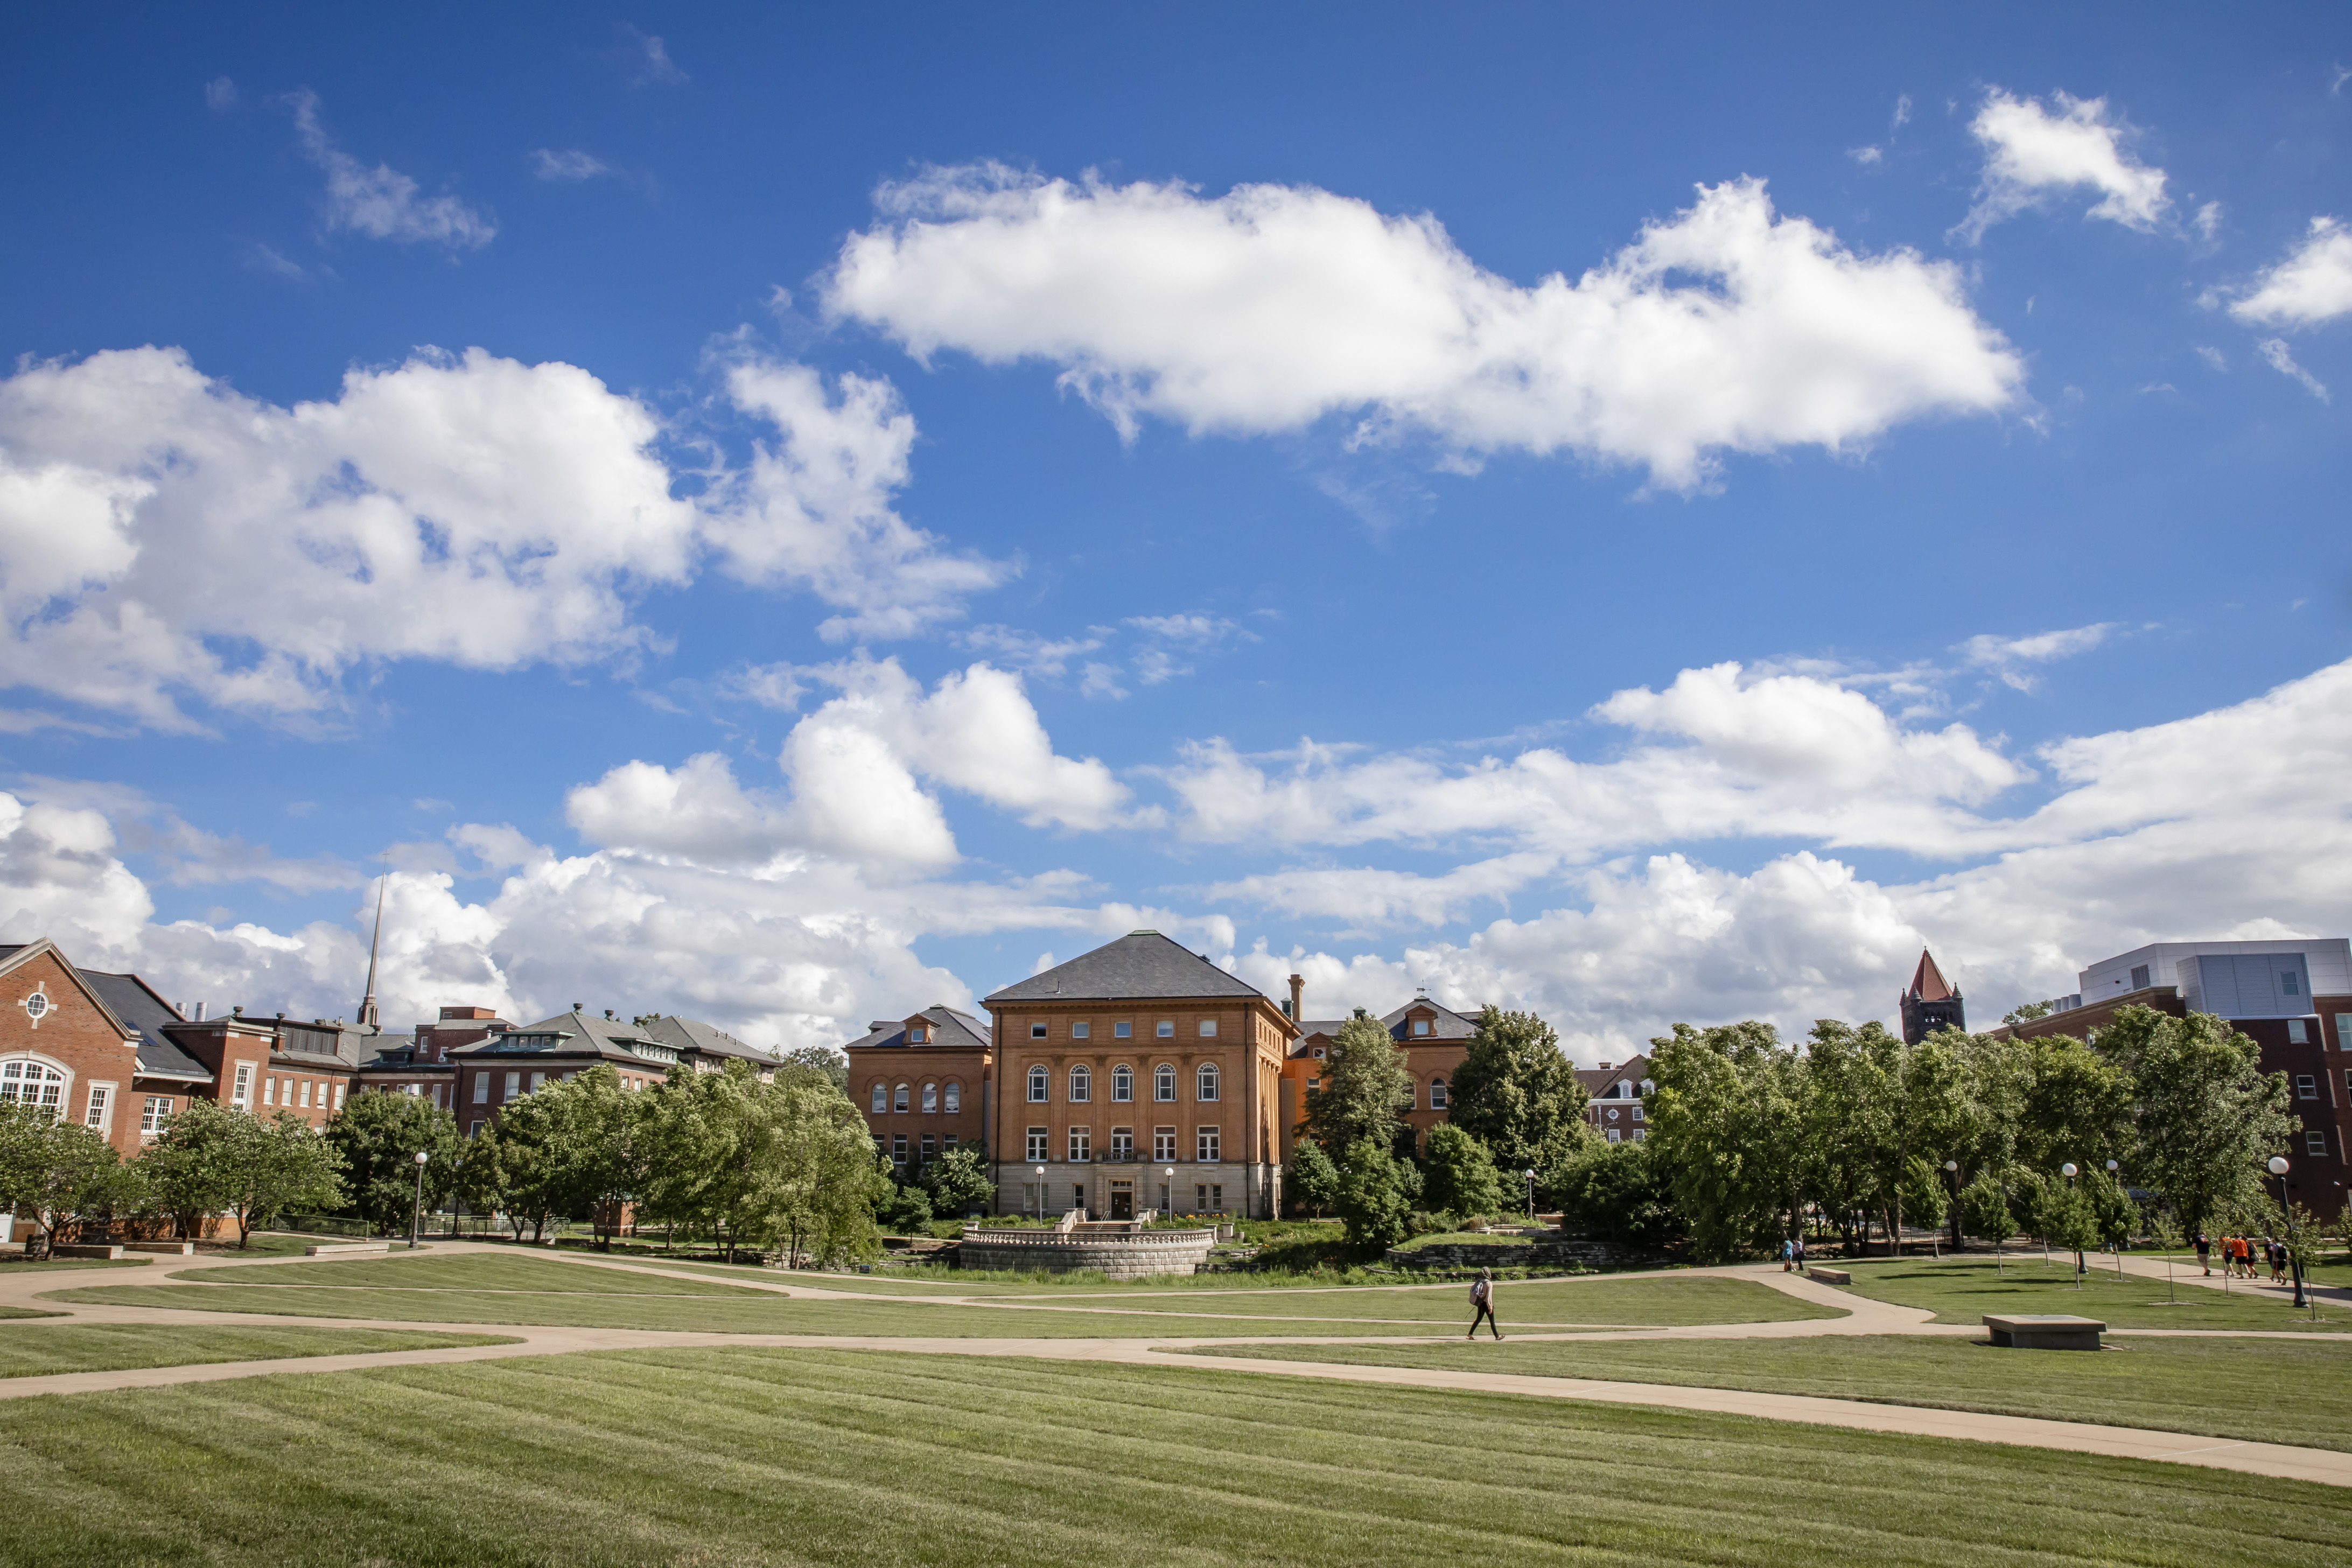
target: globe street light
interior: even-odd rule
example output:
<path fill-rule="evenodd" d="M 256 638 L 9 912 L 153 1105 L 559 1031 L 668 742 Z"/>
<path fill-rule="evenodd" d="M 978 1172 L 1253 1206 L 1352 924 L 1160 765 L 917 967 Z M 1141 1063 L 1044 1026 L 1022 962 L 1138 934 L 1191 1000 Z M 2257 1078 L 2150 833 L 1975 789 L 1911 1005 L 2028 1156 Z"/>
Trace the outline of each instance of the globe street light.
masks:
<path fill-rule="evenodd" d="M 1046 1216 L 1046 1205 L 1047 1202 L 1045 1180 L 1046 1167 L 1041 1164 L 1035 1168 L 1035 1173 L 1038 1178 L 1038 1213 L 1042 1224 Z"/>
<path fill-rule="evenodd" d="M 1165 1169 L 1164 1200 L 1166 1206 L 1166 1217 L 1172 1220 L 1173 1215 L 1175 1170 L 1171 1166 Z"/>
<path fill-rule="evenodd" d="M 1959 1198 L 1959 1185 L 1958 1180 L 1958 1165 L 1956 1160 L 1948 1159 L 1944 1166 L 1952 1193 L 1952 1204 L 1950 1215 L 1950 1228 L 1956 1254 L 1963 1250 Z"/>
<path fill-rule="evenodd" d="M 2294 1216 L 2286 1196 L 2285 1177 L 2289 1169 L 2289 1163 L 2284 1156 L 2274 1156 L 2267 1163 L 2270 1174 L 2279 1179 L 2282 1213 L 2287 1225 L 2289 1258 L 2294 1291 L 2293 1307 L 2299 1310 L 2305 1306 L 2305 1294 Z"/>
<path fill-rule="evenodd" d="M 1528 1219 L 1532 1223 L 1535 1217 L 1535 1197 L 1533 1188 L 1535 1172 L 1530 1167 L 1525 1173 L 1527 1187 L 1527 1211 Z"/>
<path fill-rule="evenodd" d="M 2061 1173 L 2068 1182 L 2070 1196 L 2074 1193 L 2078 1167 L 2070 1162 L 2062 1164 Z M 2082 1250 L 2079 1246 L 2075 1248 L 2076 1285 L 2080 1289 L 2082 1276 L 2086 1270 Z"/>
<path fill-rule="evenodd" d="M 425 1170 L 430 1155 L 425 1152 L 418 1151 L 414 1157 L 416 1172 L 416 1191 L 415 1206 L 412 1213 L 412 1229 L 409 1243 L 410 1249 L 416 1249 L 419 1245 L 419 1233 L 421 1226 L 422 1185 Z"/>
<path fill-rule="evenodd" d="M 2105 1169 L 2111 1180 L 2116 1181 L 2120 1187 L 2119 1163 L 2116 1159 L 2111 1158 L 2105 1162 Z M 2117 1274 L 2119 1281 L 2124 1278 L 2124 1271 L 2121 1267 L 2120 1238 L 2115 1245 L 2117 1265 Z"/>

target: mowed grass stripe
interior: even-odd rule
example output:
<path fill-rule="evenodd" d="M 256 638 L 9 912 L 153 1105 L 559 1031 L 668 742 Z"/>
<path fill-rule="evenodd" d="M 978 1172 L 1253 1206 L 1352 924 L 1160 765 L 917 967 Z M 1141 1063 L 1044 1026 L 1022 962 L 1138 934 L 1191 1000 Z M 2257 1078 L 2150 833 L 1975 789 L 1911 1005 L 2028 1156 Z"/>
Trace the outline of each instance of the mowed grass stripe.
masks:
<path fill-rule="evenodd" d="M 611 1354 L 280 1379 L 34 1402 L 0 1410 L 0 1479 L 12 1498 L 12 1561 L 80 1564 L 134 1561 L 487 1563 L 1395 1563 L 1424 1568 L 1433 1554 L 1521 1563 L 2225 1563 L 2341 1560 L 2352 1548 L 2352 1499 L 2329 1488 L 2123 1460 L 1509 1397 L 1284 1383 L 1214 1372 L 740 1350 Z"/>
<path fill-rule="evenodd" d="M 2315 1321 L 2281 1299 L 2242 1290 L 2228 1294 L 2189 1281 L 2189 1269 L 2168 1289 L 2166 1281 L 2092 1270 L 2076 1289 L 2071 1258 L 2045 1264 L 2038 1254 L 2005 1261 L 1973 1254 L 1961 1258 L 1862 1260 L 1851 1264 L 1853 1291 L 1870 1298 L 1935 1311 L 1939 1321 L 1976 1325 L 1986 1313 L 2057 1313 L 2095 1317 L 2116 1328 L 2199 1329 L 2340 1332 L 2352 1330 L 2352 1312 L 2336 1301 L 2323 1305 Z"/>
<path fill-rule="evenodd" d="M 739 1286 L 651 1275 L 642 1271 L 574 1264 L 531 1257 L 474 1254 L 270 1264 L 250 1267 L 191 1269 L 175 1276 L 178 1280 L 195 1283 L 288 1288 L 311 1286 L 494 1289 L 586 1294 L 661 1294 L 758 1297 L 765 1293 Z"/>
<path fill-rule="evenodd" d="M 2105 1353 L 1998 1350 L 1982 1341 L 1904 1336 L 1858 1336 L 1806 1340 L 1453 1342 L 1402 1345 L 1234 1345 L 1199 1352 L 1203 1354 L 1598 1379 L 1780 1393 L 2126 1426 L 2352 1451 L 2352 1343 L 2308 1340 L 2122 1338 Z"/>
<path fill-rule="evenodd" d="M 63 1323 L 36 1328 L 0 1329 L 0 1378 L 451 1347 L 519 1342 L 511 1336 L 446 1333 L 429 1331 L 202 1325 Z"/>

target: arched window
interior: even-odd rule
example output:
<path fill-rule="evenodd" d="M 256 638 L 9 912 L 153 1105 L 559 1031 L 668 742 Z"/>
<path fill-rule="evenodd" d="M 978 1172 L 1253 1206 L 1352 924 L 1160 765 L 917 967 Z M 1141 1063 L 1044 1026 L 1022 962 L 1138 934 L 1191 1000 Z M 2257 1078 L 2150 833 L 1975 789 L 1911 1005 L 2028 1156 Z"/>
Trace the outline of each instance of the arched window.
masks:
<path fill-rule="evenodd" d="M 1218 1100 L 1219 1079 L 1218 1068 L 1213 1064 L 1203 1064 L 1199 1068 L 1196 1077 L 1196 1099 L 1202 1102 L 1213 1102 Z"/>
<path fill-rule="evenodd" d="M 1091 1079 L 1089 1068 L 1083 1064 L 1071 1066 L 1069 1072 L 1068 1100 L 1073 1103 L 1085 1103 L 1090 1100 Z"/>
<path fill-rule="evenodd" d="M 910 1085 L 901 1082 L 895 1087 L 893 1109 L 895 1112 L 903 1113 L 908 1111 Z"/>
<path fill-rule="evenodd" d="M 1042 1065 L 1032 1066 L 1027 1074 L 1027 1100 L 1032 1103 L 1043 1103 L 1048 1100 L 1049 1076 L 1046 1068 Z"/>
<path fill-rule="evenodd" d="M 21 1103 L 44 1110 L 53 1121 L 61 1113 L 68 1076 L 58 1068 L 34 1059 L 17 1059 L 0 1065 L 0 1101 Z"/>
<path fill-rule="evenodd" d="M 922 1112 L 929 1114 L 936 1113 L 938 1110 L 938 1086 L 934 1083 L 927 1082 L 922 1086 L 920 1101 Z"/>
<path fill-rule="evenodd" d="M 1440 1077 L 1432 1079 L 1429 1087 L 1429 1108 L 1433 1110 L 1443 1110 L 1448 1108 L 1448 1093 L 1446 1080 Z"/>
<path fill-rule="evenodd" d="M 885 1083 L 877 1080 L 871 1087 L 871 1111 L 876 1114 L 884 1113 L 887 1108 L 887 1087 Z"/>
<path fill-rule="evenodd" d="M 1176 1076 L 1173 1065 L 1162 1063 L 1157 1067 L 1154 1073 L 1154 1096 L 1156 1101 L 1174 1102 Z"/>
<path fill-rule="evenodd" d="M 1114 1068 L 1111 1077 L 1111 1098 L 1114 1102 L 1123 1103 L 1131 1102 L 1133 1098 L 1133 1071 L 1127 1064 L 1121 1064 Z"/>
<path fill-rule="evenodd" d="M 950 1114 L 959 1113 L 961 1107 L 961 1087 L 959 1082 L 951 1080 L 945 1087 L 945 1111 Z"/>

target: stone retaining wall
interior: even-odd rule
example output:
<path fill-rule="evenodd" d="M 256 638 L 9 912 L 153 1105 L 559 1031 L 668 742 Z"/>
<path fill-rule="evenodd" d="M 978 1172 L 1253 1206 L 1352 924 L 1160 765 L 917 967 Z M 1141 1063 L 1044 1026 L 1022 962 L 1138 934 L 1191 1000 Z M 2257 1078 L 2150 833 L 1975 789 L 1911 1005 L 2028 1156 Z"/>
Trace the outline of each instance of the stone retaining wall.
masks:
<path fill-rule="evenodd" d="M 1424 1268 L 1610 1268 L 1653 1260 L 1655 1255 L 1618 1244 L 1600 1241 L 1550 1239 L 1521 1245 L 1449 1244 L 1412 1249 L 1391 1249 L 1385 1255 L 1391 1266 Z"/>
<path fill-rule="evenodd" d="M 1213 1228 L 1106 1235 L 1065 1231 L 1018 1229 L 966 1231 L 956 1249 L 956 1265 L 961 1268 L 1020 1271 L 1043 1269 L 1056 1272 L 1097 1268 L 1108 1279 L 1122 1279 L 1165 1274 L 1194 1274 L 1205 1263 L 1218 1233 Z"/>

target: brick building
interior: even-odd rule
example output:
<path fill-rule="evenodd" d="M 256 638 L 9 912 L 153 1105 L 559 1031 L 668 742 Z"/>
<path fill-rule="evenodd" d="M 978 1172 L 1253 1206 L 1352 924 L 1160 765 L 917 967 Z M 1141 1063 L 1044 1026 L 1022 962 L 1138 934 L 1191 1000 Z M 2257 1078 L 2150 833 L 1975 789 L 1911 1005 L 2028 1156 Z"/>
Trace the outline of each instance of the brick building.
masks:
<path fill-rule="evenodd" d="M 2057 1011 L 2038 1019 L 1990 1031 L 2005 1038 L 2063 1034 L 2085 1038 L 2126 1005 L 2140 1005 L 2179 1018 L 2192 1011 L 2215 1014 L 2259 1044 L 2263 1071 L 2285 1075 L 2291 1096 L 2289 1109 L 2303 1123 L 2289 1152 L 2288 1195 L 2324 1215 L 2337 1213 L 2352 1188 L 2347 1141 L 2352 1141 L 2352 940 L 2337 938 L 2155 943 L 2100 961 L 2078 973 L 2078 992 L 2057 1000 Z"/>
<path fill-rule="evenodd" d="M 1447 1119 L 1449 1086 L 1476 1027 L 1476 1017 L 1453 1011 L 1431 1000 L 1425 992 L 1377 1020 L 1406 1056 L 1406 1067 L 1413 1081 L 1413 1100 L 1403 1114 L 1412 1128 L 1416 1152 L 1425 1152 L 1428 1131 Z M 1284 1062 L 1280 1117 L 1282 1158 L 1287 1161 L 1305 1112 L 1307 1092 L 1319 1087 L 1322 1064 L 1337 1034 L 1349 1019 L 1304 1019 L 1303 977 L 1292 974 L 1286 1012 L 1299 1021 L 1300 1036 L 1290 1044 Z M 1370 1016 L 1358 1008 L 1355 1016 Z"/>
<path fill-rule="evenodd" d="M 1653 1089 L 1650 1058 L 1638 1054 L 1622 1063 L 1601 1062 L 1595 1069 L 1576 1069 L 1574 1076 L 1589 1095 L 1584 1119 L 1610 1142 L 1645 1141 L 1646 1133 L 1643 1096 Z"/>
<path fill-rule="evenodd" d="M 866 1035 L 843 1047 L 849 1062 L 849 1094 L 865 1116 L 877 1149 L 901 1175 L 909 1175 L 945 1153 L 965 1146 L 987 1148 L 989 1070 L 992 1061 L 990 1025 L 957 1009 L 936 1004 L 900 1020 L 873 1020 Z"/>
<path fill-rule="evenodd" d="M 460 1131 L 469 1138 L 497 1120 L 505 1106 L 551 1081 L 570 1079 L 598 1064 L 613 1066 L 625 1089 L 642 1091 L 664 1080 L 672 1070 L 717 1071 L 730 1058 L 751 1062 L 763 1082 L 771 1080 L 782 1059 L 774 1052 L 752 1047 L 699 1021 L 659 1015 L 624 1022 L 608 1010 L 599 1018 L 577 1003 L 572 1010 L 531 1025 L 483 1029 L 478 1038 L 445 1050 Z M 477 1008 L 472 1017 L 457 1020 L 461 1032 L 485 1023 Z"/>
<path fill-rule="evenodd" d="M 997 1181 L 999 1210 L 1049 1215 L 1077 1209 L 1112 1219 L 1144 1211 L 1271 1216 L 1279 1211 L 1280 1085 L 1286 1051 L 1298 1032 L 1284 1010 L 1261 992 L 1157 931 L 1139 931 L 986 997 L 993 1061 L 986 1136 Z"/>
<path fill-rule="evenodd" d="M 125 1157 L 132 1156 L 189 1098 L 211 1098 L 215 1075 L 165 1029 L 180 1022 L 179 1014 L 133 975 L 81 971 L 49 940 L 0 946 L 0 1100 L 37 1105 L 97 1131 Z"/>

